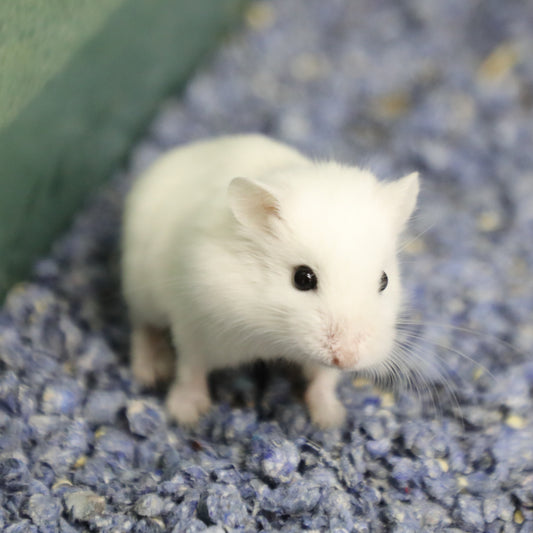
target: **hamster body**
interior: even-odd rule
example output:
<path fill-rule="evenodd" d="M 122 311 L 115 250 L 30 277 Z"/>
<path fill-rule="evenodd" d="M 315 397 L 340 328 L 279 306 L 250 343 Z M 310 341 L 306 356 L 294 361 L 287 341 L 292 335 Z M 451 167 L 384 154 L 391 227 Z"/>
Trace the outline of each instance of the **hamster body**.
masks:
<path fill-rule="evenodd" d="M 169 328 L 177 353 L 175 377 L 167 397 L 167 412 L 180 423 L 194 423 L 210 404 L 205 375 L 211 370 L 254 360 L 283 357 L 301 363 L 310 380 L 305 397 L 313 421 L 324 427 L 341 424 L 345 411 L 334 392 L 340 372 L 385 365 L 394 345 L 396 320 L 401 304 L 401 284 L 396 257 L 398 238 L 416 204 L 419 178 L 414 174 L 390 183 L 380 183 L 370 172 L 332 162 L 315 163 L 292 148 L 257 134 L 223 137 L 187 145 L 165 154 L 135 183 L 126 201 L 123 230 L 122 273 L 124 294 L 132 323 L 132 368 L 137 379 L 148 386 L 172 373 L 173 355 L 161 347 L 160 332 Z"/>

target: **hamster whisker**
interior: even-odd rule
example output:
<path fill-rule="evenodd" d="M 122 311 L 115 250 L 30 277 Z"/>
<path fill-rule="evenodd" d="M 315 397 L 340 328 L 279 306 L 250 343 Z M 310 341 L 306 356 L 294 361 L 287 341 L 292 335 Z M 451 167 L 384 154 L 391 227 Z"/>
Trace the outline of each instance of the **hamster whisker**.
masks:
<path fill-rule="evenodd" d="M 516 354 L 525 358 L 526 354 L 511 343 L 493 334 L 483 331 L 463 326 L 456 326 L 451 324 L 429 321 L 410 319 L 404 319 L 400 318 L 397 322 L 398 325 L 415 326 L 423 327 L 425 326 L 446 329 L 459 332 L 466 333 L 485 339 L 486 338 L 510 350 Z"/>
<path fill-rule="evenodd" d="M 401 328 L 390 357 L 379 365 L 377 372 L 379 375 L 378 382 L 393 385 L 394 390 L 406 388 L 415 392 L 421 400 L 424 393 L 429 394 L 436 410 L 441 412 L 441 393 L 436 386 L 442 386 L 456 407 L 460 410 L 455 388 L 450 381 L 451 373 L 444 360 L 438 354 L 431 352 L 430 358 L 419 341 L 426 339 L 409 330 Z"/>
<path fill-rule="evenodd" d="M 402 360 L 410 372 L 414 373 L 416 377 L 420 379 L 423 384 L 426 391 L 430 393 L 432 399 L 437 399 L 439 403 L 438 411 L 441 412 L 440 406 L 441 402 L 440 392 L 436 386 L 443 386 L 452 402 L 460 413 L 461 410 L 457 396 L 457 389 L 450 377 L 450 373 L 449 368 L 445 365 L 445 360 L 440 358 L 435 352 L 430 355 L 437 357 L 428 357 L 418 352 L 423 348 L 411 340 L 407 339 L 397 340 L 397 348 L 402 352 Z M 421 368 L 426 367 L 431 376 L 425 374 Z"/>
<path fill-rule="evenodd" d="M 416 352 L 404 346 L 400 343 L 397 343 L 393 357 L 398 360 L 398 364 L 401 368 L 401 371 L 407 378 L 409 388 L 416 391 L 417 395 L 421 396 L 421 393 L 426 392 L 431 392 L 431 383 L 428 376 L 423 373 L 418 366 L 409 364 L 409 359 L 414 358 L 421 362 L 422 358 Z M 432 397 L 432 400 L 434 404 L 434 398 Z"/>
<path fill-rule="evenodd" d="M 495 375 L 491 372 L 487 366 L 477 361 L 472 357 L 468 355 L 464 352 L 455 348 L 449 346 L 435 341 L 429 340 L 433 345 L 444 350 L 455 354 L 459 356 L 473 364 L 474 366 L 482 371 L 487 375 L 494 381 L 496 381 Z"/>
<path fill-rule="evenodd" d="M 429 231 L 435 226 L 435 222 L 433 222 L 426 228 L 408 240 L 404 242 L 399 246 L 398 250 L 399 254 L 401 252 L 411 244 L 416 241 Z"/>

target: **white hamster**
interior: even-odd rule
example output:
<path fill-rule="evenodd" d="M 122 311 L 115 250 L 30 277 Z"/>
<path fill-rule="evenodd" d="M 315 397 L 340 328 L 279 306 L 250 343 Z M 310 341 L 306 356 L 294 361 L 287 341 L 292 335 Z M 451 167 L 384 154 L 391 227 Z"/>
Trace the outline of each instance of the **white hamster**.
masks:
<path fill-rule="evenodd" d="M 206 376 L 213 369 L 260 359 L 284 358 L 301 363 L 309 380 L 305 398 L 313 421 L 323 427 L 337 426 L 343 422 L 346 413 L 335 392 L 340 371 L 354 371 L 385 363 L 393 347 L 402 292 L 397 261 L 398 237 L 415 207 L 419 186 L 416 172 L 391 183 L 380 182 L 368 171 L 331 162 L 314 162 L 292 148 L 260 135 L 226 136 L 178 147 L 163 156 L 135 183 L 125 203 L 122 261 L 123 289 L 132 324 L 132 366 L 135 377 L 145 386 L 167 377 L 174 364 L 173 356 L 162 348 L 160 332 L 169 329 L 177 355 L 174 379 L 165 401 L 170 416 L 180 423 L 193 424 L 210 405 Z"/>

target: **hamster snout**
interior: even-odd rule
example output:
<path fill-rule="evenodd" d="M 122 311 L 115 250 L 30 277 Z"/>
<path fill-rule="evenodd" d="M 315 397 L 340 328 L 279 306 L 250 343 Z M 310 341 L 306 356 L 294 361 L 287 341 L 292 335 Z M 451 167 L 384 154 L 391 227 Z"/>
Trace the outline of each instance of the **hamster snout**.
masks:
<path fill-rule="evenodd" d="M 326 335 L 326 341 L 324 347 L 326 350 L 330 364 L 342 370 L 355 369 L 360 360 L 361 349 L 368 337 L 368 333 L 353 333 L 348 329 L 338 326 L 330 326 Z"/>
<path fill-rule="evenodd" d="M 331 358 L 332 365 L 342 370 L 347 369 L 354 367 L 357 363 L 358 357 L 357 353 L 349 353 L 336 351 L 332 353 L 332 360 Z"/>

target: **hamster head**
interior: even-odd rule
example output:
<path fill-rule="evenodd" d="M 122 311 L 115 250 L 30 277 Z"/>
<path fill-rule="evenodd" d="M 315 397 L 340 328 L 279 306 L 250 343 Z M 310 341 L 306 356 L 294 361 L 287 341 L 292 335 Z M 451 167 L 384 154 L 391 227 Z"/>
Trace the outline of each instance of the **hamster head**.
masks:
<path fill-rule="evenodd" d="M 236 177 L 229 185 L 228 201 L 249 260 L 244 261 L 246 271 L 241 273 L 252 287 L 246 312 L 253 316 L 259 329 L 272 337 L 272 349 L 278 350 L 278 355 L 304 361 L 309 360 L 344 370 L 358 370 L 372 367 L 385 361 L 393 348 L 402 291 L 397 260 L 398 238 L 415 207 L 419 187 L 417 173 L 390 183 L 379 182 L 370 172 L 331 163 L 322 163 L 280 172 L 262 181 Z"/>

